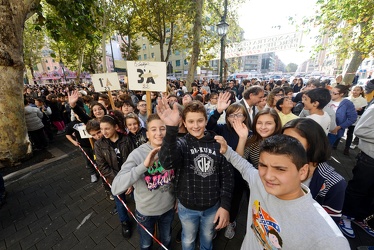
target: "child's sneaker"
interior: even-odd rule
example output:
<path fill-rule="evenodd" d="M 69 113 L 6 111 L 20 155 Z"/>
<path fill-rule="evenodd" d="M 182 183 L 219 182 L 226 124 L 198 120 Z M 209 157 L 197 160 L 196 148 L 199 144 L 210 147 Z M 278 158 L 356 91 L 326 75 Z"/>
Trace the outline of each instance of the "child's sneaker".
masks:
<path fill-rule="evenodd" d="M 231 239 L 235 236 L 235 232 L 236 222 L 234 221 L 233 223 L 229 223 L 229 224 L 226 229 L 224 235 L 226 238 Z"/>
<path fill-rule="evenodd" d="M 355 238 L 355 234 L 352 228 L 351 222 L 352 220 L 351 218 L 344 216 L 342 216 L 340 220 L 338 225 L 343 234 L 351 238 Z"/>
<path fill-rule="evenodd" d="M 367 233 L 371 236 L 374 237 L 374 230 L 368 226 L 366 222 L 362 221 L 355 221 L 357 220 L 353 221 L 354 223 L 360 227 Z"/>

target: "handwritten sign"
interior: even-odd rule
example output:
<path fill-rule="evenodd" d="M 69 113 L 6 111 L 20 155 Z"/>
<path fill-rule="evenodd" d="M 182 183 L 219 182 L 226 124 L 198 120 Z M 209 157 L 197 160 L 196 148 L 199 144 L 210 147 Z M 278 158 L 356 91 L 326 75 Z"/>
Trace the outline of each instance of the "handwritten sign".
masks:
<path fill-rule="evenodd" d="M 116 72 L 114 73 L 94 74 L 91 76 L 92 82 L 94 86 L 96 92 L 105 92 L 115 90 L 121 90 L 121 89 L 118 76 Z"/>
<path fill-rule="evenodd" d="M 154 91 L 165 92 L 167 88 L 166 81 L 166 62 L 134 61 L 127 61 L 128 85 L 130 90 L 149 91 Z"/>
<path fill-rule="evenodd" d="M 92 136 L 87 132 L 86 127 L 84 123 L 78 123 L 80 124 L 75 124 L 73 127 L 74 129 L 78 131 L 81 138 L 84 139 L 88 138 L 92 138 Z"/>

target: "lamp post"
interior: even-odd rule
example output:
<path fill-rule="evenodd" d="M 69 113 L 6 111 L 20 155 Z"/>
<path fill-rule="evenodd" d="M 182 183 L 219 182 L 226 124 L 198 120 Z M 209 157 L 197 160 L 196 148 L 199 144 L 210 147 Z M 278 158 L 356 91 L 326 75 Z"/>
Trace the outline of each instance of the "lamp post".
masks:
<path fill-rule="evenodd" d="M 224 10 L 224 14 L 221 18 L 221 22 L 216 25 L 217 27 L 217 32 L 220 37 L 221 35 L 221 41 L 220 39 L 221 45 L 221 49 L 220 47 L 221 52 L 220 61 L 219 71 L 220 77 L 220 81 L 223 85 L 223 73 L 224 65 L 225 49 L 225 45 L 226 35 L 228 30 L 228 26 L 230 26 L 226 23 L 227 7 L 227 0 L 225 0 Z"/>
<path fill-rule="evenodd" d="M 63 77 L 64 75 L 65 85 L 67 82 L 64 68 L 64 62 L 63 64 L 62 60 L 61 58 L 59 64 L 62 69 Z"/>

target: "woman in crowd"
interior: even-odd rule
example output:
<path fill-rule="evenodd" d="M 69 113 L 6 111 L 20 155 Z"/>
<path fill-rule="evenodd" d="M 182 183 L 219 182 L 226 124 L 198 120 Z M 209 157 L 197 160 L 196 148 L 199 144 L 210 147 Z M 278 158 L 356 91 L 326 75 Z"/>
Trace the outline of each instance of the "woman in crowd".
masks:
<path fill-rule="evenodd" d="M 251 162 L 254 167 L 257 168 L 259 159 L 259 146 L 262 141 L 266 138 L 276 134 L 281 134 L 282 126 L 280 118 L 277 112 L 273 109 L 269 108 L 265 108 L 257 113 L 254 119 L 252 130 L 254 134 L 248 137 L 248 129 L 240 123 L 239 124 L 234 122 L 234 128 L 236 132 L 239 136 L 239 140 L 238 145 L 236 148 L 236 152 L 244 158 Z"/>
<path fill-rule="evenodd" d="M 238 103 L 234 103 L 230 105 L 233 101 L 231 92 L 226 92 L 219 95 L 217 104 L 217 108 L 210 117 L 207 124 L 206 129 L 215 131 L 219 135 L 223 136 L 231 147 L 235 150 L 238 144 L 239 140 L 239 136 L 233 128 L 233 123 L 236 122 L 243 124 L 246 127 L 247 122 L 249 118 L 246 111 L 244 106 Z M 239 211 L 241 199 L 245 190 L 248 190 L 248 187 L 241 175 L 235 168 L 234 171 L 235 184 L 233 193 L 232 202 L 230 213 L 230 223 L 227 227 L 225 231 L 225 237 L 229 239 L 233 238 L 235 234 L 236 221 L 236 217 Z M 216 124 L 224 110 L 226 110 L 226 124 Z"/>
<path fill-rule="evenodd" d="M 331 154 L 329 144 L 325 132 L 319 124 L 313 120 L 308 118 L 299 118 L 286 123 L 283 128 L 283 134 L 291 136 L 299 140 L 306 150 L 309 163 L 309 173 L 307 178 L 303 183 L 310 188 L 312 196 L 326 211 L 337 224 L 339 222 L 341 215 L 344 199 L 346 183 L 345 179 L 332 168 L 327 162 Z"/>
<path fill-rule="evenodd" d="M 130 113 L 126 115 L 125 120 L 125 126 L 127 130 L 129 136 L 135 148 L 136 148 L 143 144 L 147 142 L 147 138 L 146 134 L 147 130 L 143 127 L 142 128 L 141 123 L 139 117 L 134 113 Z"/>
<path fill-rule="evenodd" d="M 133 151 L 129 156 L 112 183 L 112 193 L 119 196 L 125 192 L 134 185 L 134 194 L 136 210 L 135 212 L 137 220 L 152 234 L 154 233 L 155 225 L 158 224 L 158 231 L 159 239 L 166 248 L 169 248 L 171 237 L 171 227 L 174 215 L 175 196 L 174 198 L 172 181 L 174 177 L 174 171 L 163 169 L 156 157 L 166 132 L 166 127 L 157 114 L 151 114 L 147 120 L 148 127 L 147 136 L 149 141 Z M 151 236 L 142 228 L 138 224 L 138 230 L 140 237 L 140 249 L 151 249 L 153 240 Z M 159 182 L 160 178 L 165 181 Z"/>
<path fill-rule="evenodd" d="M 278 87 L 276 87 L 269 93 L 267 101 L 267 107 L 276 109 L 276 105 L 277 101 L 284 97 L 284 92 L 282 88 Z"/>
<path fill-rule="evenodd" d="M 349 100 L 354 104 L 358 117 L 357 121 L 355 123 L 348 127 L 345 148 L 344 153 L 349 152 L 349 149 L 351 145 L 353 138 L 353 134 L 355 126 L 358 120 L 363 113 L 367 105 L 367 101 L 365 97 L 364 90 L 361 86 L 354 86 L 348 99 Z M 357 143 L 355 144 L 358 144 L 358 140 Z"/>
<path fill-rule="evenodd" d="M 293 87 L 293 92 L 296 93 L 300 92 L 304 84 L 303 83 L 303 79 L 301 78 L 297 78 L 296 83 Z"/>
<path fill-rule="evenodd" d="M 337 149 L 337 147 L 340 141 L 340 138 L 344 135 L 345 129 L 352 125 L 356 122 L 357 118 L 357 113 L 354 105 L 351 101 L 344 98 L 348 92 L 348 88 L 343 85 L 336 85 L 331 92 L 331 100 L 328 105 L 331 109 L 335 111 L 336 115 L 336 125 L 335 129 L 331 131 L 328 135 L 329 141 L 333 148 L 333 149 Z M 347 155 L 349 154 L 349 150 L 344 149 L 344 154 Z"/>

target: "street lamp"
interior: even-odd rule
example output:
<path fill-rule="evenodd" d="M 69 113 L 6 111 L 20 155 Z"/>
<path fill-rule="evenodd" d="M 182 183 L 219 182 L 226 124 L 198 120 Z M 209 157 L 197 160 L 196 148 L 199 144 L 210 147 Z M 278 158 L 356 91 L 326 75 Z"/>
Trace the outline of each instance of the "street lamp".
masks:
<path fill-rule="evenodd" d="M 62 60 L 61 58 L 59 64 L 62 69 L 63 77 L 64 75 L 65 85 L 67 82 L 64 68 L 64 62 L 63 64 Z"/>
<path fill-rule="evenodd" d="M 225 48 L 225 42 L 226 36 L 228 29 L 228 25 L 225 20 L 226 19 L 225 15 L 223 15 L 221 21 L 216 25 L 217 27 L 217 32 L 220 37 L 221 35 L 221 46 L 220 50 L 221 50 L 220 62 L 219 71 L 220 77 L 220 81 L 223 85 L 223 70 L 224 66 Z"/>

